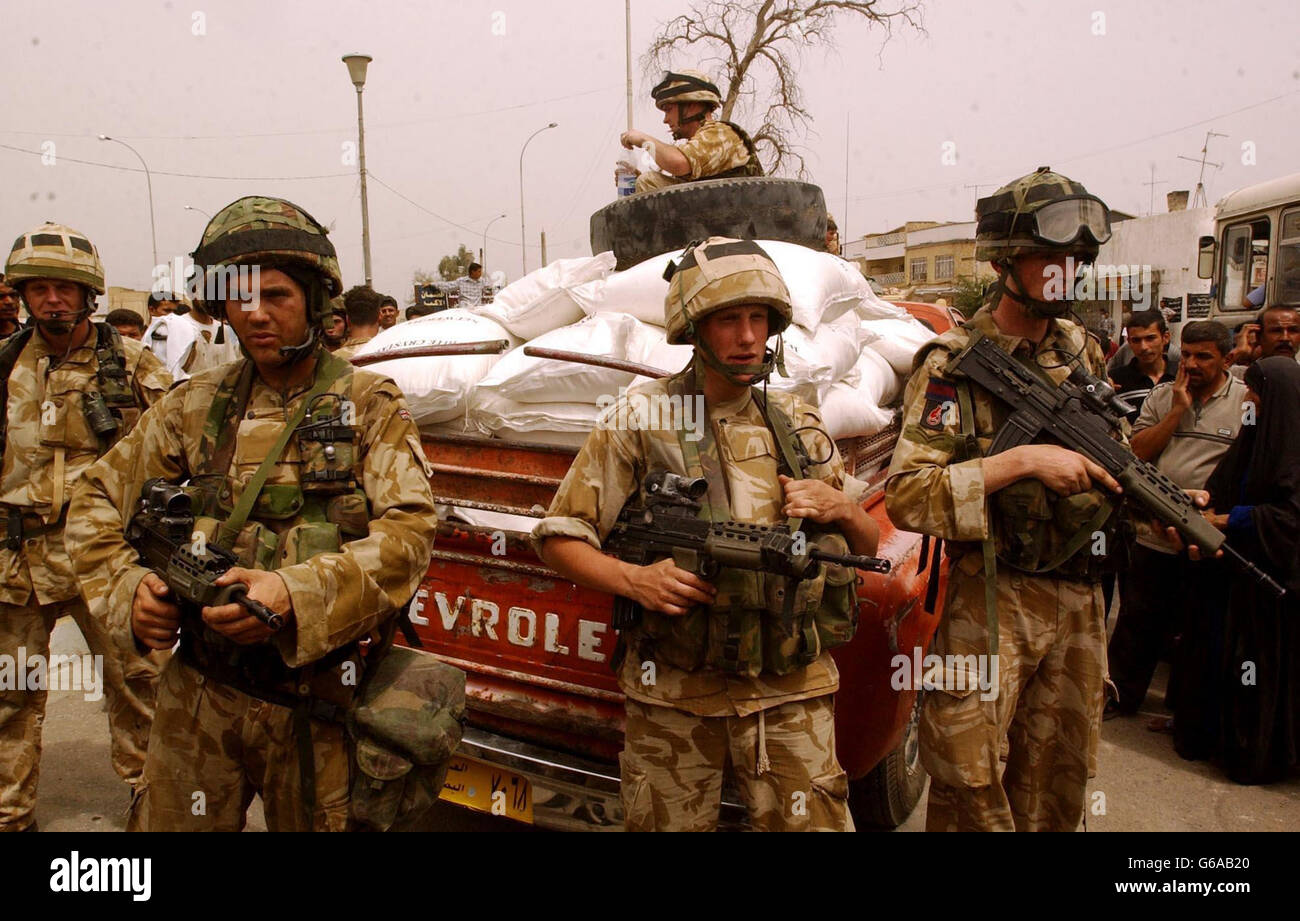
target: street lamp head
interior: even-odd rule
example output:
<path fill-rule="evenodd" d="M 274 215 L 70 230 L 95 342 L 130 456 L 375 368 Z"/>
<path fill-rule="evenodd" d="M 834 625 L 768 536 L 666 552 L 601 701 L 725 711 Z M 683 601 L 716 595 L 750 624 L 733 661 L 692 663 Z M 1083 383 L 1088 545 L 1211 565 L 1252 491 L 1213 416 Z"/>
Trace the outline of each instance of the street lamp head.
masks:
<path fill-rule="evenodd" d="M 557 123 L 553 122 L 552 122 L 547 125 L 547 128 L 553 128 L 557 127 Z"/>
<path fill-rule="evenodd" d="M 109 136 L 102 133 L 98 135 L 98 139 L 102 141 L 110 141 L 114 139 Z"/>
<path fill-rule="evenodd" d="M 350 54 L 342 57 L 343 62 L 347 65 L 351 81 L 359 92 L 364 87 L 368 64 L 373 60 L 372 56 L 361 54 Z"/>

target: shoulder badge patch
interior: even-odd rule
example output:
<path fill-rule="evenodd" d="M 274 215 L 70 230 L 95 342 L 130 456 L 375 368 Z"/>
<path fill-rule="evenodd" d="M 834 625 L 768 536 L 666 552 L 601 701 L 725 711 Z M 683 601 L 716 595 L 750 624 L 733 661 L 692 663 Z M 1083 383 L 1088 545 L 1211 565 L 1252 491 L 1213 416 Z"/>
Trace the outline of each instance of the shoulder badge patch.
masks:
<path fill-rule="evenodd" d="M 935 431 L 942 431 L 949 421 L 956 422 L 958 418 L 957 413 L 957 396 L 955 384 L 950 381 L 931 376 L 925 394 L 925 401 L 920 421 L 921 427 Z"/>

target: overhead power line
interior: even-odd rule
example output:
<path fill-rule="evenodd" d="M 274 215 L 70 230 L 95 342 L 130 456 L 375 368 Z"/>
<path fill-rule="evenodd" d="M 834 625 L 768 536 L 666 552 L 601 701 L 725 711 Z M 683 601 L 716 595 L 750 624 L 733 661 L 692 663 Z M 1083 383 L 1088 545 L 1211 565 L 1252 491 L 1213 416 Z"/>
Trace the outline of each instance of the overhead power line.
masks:
<path fill-rule="evenodd" d="M 184 178 L 229 181 L 258 182 L 314 180 L 354 176 L 353 171 L 326 174 L 299 176 L 231 176 L 199 174 L 153 169 L 151 173 L 156 176 L 160 175 Z M 86 165 L 126 172 L 141 173 L 146 172 L 143 168 L 83 159 L 56 154 L 56 161 Z M 0 144 L 0 149 L 4 149 L 41 157 L 47 155 L 44 151 L 34 150 L 6 144 Z"/>
<path fill-rule="evenodd" d="M 394 128 L 439 121 L 456 121 L 582 97 L 622 88 L 621 84 L 614 87 L 605 87 L 528 102 L 486 109 L 475 109 L 467 112 L 432 115 L 400 121 L 375 123 L 371 128 Z M 118 134 L 113 135 L 128 140 L 214 140 L 304 136 L 326 134 L 342 134 L 349 135 L 355 130 L 355 126 L 341 125 L 337 127 L 306 129 L 294 131 L 255 133 L 234 133 L 210 135 L 140 135 Z M 57 132 L 44 132 L 3 128 L 0 132 L 27 135 L 45 138 L 68 137 L 96 138 L 96 133 Z"/>

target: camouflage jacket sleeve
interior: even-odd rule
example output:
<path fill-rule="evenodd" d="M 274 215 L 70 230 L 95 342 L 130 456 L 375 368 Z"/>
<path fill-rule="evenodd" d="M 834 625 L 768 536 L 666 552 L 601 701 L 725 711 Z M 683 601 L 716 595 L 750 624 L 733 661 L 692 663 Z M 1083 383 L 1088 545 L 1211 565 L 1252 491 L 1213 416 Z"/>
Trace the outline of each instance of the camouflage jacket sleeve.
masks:
<path fill-rule="evenodd" d="M 538 548 L 547 537 L 562 536 L 579 538 L 599 550 L 628 499 L 635 493 L 645 473 L 646 463 L 636 435 L 611 424 L 601 424 L 612 418 L 617 409 L 616 403 L 606 411 L 576 457 L 559 487 L 545 518 L 534 529 L 531 536 L 534 546 Z"/>
<path fill-rule="evenodd" d="M 749 159 L 749 153 L 740 137 L 729 127 L 718 122 L 710 122 L 705 125 L 689 140 L 678 148 L 690 165 L 689 178 L 696 180 L 713 176 L 744 165 Z"/>
<path fill-rule="evenodd" d="M 128 372 L 131 377 L 136 398 L 141 408 L 146 409 L 157 403 L 173 384 L 173 379 L 162 363 L 153 352 L 144 348 L 137 340 L 123 338 L 123 344 Z"/>
<path fill-rule="evenodd" d="M 136 648 L 130 622 L 132 602 L 139 584 L 149 570 L 139 564 L 139 554 L 125 541 L 124 530 L 146 479 L 160 476 L 171 482 L 181 482 L 189 476 L 182 439 L 175 423 L 180 419 L 187 388 L 183 386 L 160 397 L 155 408 L 144 414 L 132 431 L 82 474 L 72 491 L 64 537 L 79 585 L 92 614 L 108 625 L 116 641 L 128 649 Z"/>
<path fill-rule="evenodd" d="M 346 543 L 340 552 L 320 554 L 305 562 L 277 570 L 291 594 L 295 615 L 292 626 L 274 638 L 286 664 L 297 668 L 370 633 L 412 597 L 428 567 L 439 522 L 428 478 L 432 472 L 424 458 L 418 431 L 399 389 L 391 380 L 358 370 L 353 387 L 360 391 L 364 377 L 374 380 L 363 397 L 358 393 L 362 486 L 371 507 L 368 537 Z"/>
<path fill-rule="evenodd" d="M 980 458 L 957 461 L 961 430 L 956 384 L 942 374 L 949 355 L 943 348 L 934 348 L 909 382 L 904 395 L 902 429 L 890 466 L 885 495 L 887 513 L 897 527 L 951 540 L 966 541 L 984 540 L 989 534 L 982 462 Z"/>

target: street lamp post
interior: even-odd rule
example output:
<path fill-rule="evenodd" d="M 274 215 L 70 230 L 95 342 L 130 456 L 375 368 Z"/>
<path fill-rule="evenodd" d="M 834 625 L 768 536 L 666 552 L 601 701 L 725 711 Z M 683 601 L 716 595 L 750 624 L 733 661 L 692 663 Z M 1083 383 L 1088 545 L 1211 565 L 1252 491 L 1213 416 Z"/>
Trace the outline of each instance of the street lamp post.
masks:
<path fill-rule="evenodd" d="M 527 246 L 524 207 L 523 160 L 526 149 L 531 140 L 543 131 L 557 127 L 557 123 L 553 122 L 533 133 L 525 142 L 521 150 L 519 167 L 520 189 L 521 235 L 521 254 L 523 274 L 527 275 L 527 267 L 526 250 Z"/>
<path fill-rule="evenodd" d="M 156 231 L 154 217 L 151 176 L 147 163 L 137 150 L 122 140 L 108 136 L 104 134 L 98 134 L 98 140 L 118 143 L 130 150 L 140 161 L 146 174 L 149 204 L 153 258 L 155 266 L 159 265 L 156 238 Z"/>
<path fill-rule="evenodd" d="M 483 232 L 482 239 L 482 243 L 480 251 L 480 259 L 482 260 L 483 272 L 486 275 L 487 262 L 485 254 L 486 246 L 486 241 L 488 232 L 493 223 L 500 219 L 504 218 L 508 215 L 502 213 L 491 219 L 488 223 Z"/>
<path fill-rule="evenodd" d="M 373 60 L 371 56 L 360 54 L 349 54 L 341 58 L 348 68 L 351 80 L 356 90 L 358 115 L 358 155 L 362 220 L 362 236 L 365 283 L 368 287 L 372 285 L 372 278 L 365 157 L 362 94 L 368 64 Z"/>

